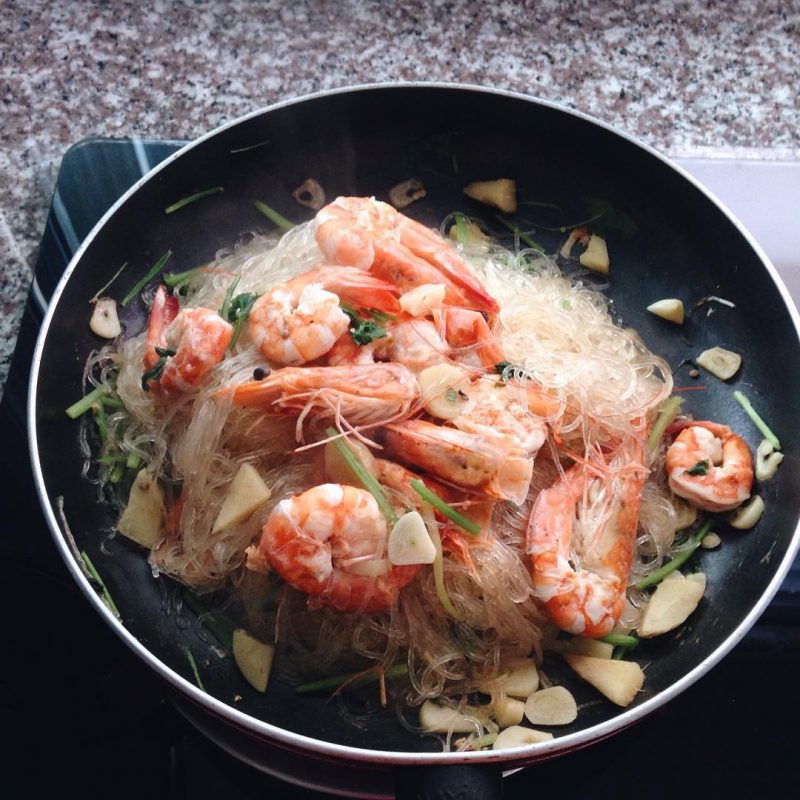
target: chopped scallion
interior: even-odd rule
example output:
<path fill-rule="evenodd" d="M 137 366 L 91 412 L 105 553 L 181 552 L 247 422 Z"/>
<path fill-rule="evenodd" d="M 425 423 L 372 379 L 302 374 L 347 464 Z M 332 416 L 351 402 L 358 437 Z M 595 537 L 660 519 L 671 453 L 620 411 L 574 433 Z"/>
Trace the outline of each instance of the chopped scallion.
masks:
<path fill-rule="evenodd" d="M 541 252 L 545 251 L 544 247 L 523 231 L 516 225 L 509 220 L 497 214 L 496 219 L 507 228 L 517 235 L 519 239 L 531 248 Z"/>
<path fill-rule="evenodd" d="M 191 651 L 188 646 L 183 645 L 182 647 L 193 673 L 197 685 L 202 691 L 206 691 L 200 676 L 197 664 Z"/>
<path fill-rule="evenodd" d="M 463 621 L 463 617 L 453 605 L 448 595 L 444 581 L 444 571 L 443 552 L 440 534 L 430 505 L 424 503 L 422 515 L 427 529 L 436 551 L 436 555 L 432 565 L 436 593 L 446 613 L 458 621 Z"/>
<path fill-rule="evenodd" d="M 224 187 L 215 187 L 210 189 L 204 190 L 183 198 L 165 208 L 165 214 L 169 214 L 204 197 L 224 191 Z"/>
<path fill-rule="evenodd" d="M 418 479 L 414 479 L 410 481 L 410 485 L 419 496 L 446 517 L 458 525 L 463 529 L 469 533 L 476 536 L 480 534 L 480 526 L 472 520 L 463 515 L 432 491 L 426 487 L 424 483 Z"/>
<path fill-rule="evenodd" d="M 284 231 L 288 231 L 294 228 L 296 224 L 290 221 L 273 209 L 261 201 L 255 201 L 254 206 L 265 216 L 279 228 Z"/>
<path fill-rule="evenodd" d="M 641 580 L 634 584 L 635 588 L 641 590 L 657 584 L 669 574 L 677 569 L 685 563 L 694 553 L 699 546 L 703 538 L 709 531 L 711 525 L 711 521 L 706 521 L 690 538 L 690 543 L 687 549 L 676 555 L 672 560 Z"/>
<path fill-rule="evenodd" d="M 392 526 L 396 523 L 398 518 L 387 498 L 380 484 L 364 466 L 361 461 L 346 443 L 345 438 L 340 436 L 334 428 L 330 427 L 326 429 L 326 434 L 331 437 L 334 445 L 342 458 L 367 491 L 371 493 L 388 522 Z"/>
<path fill-rule="evenodd" d="M 108 388 L 102 385 L 97 387 L 71 406 L 67 408 L 65 413 L 71 418 L 75 419 L 84 414 L 94 406 L 102 401 L 103 396 L 108 392 Z"/>
<path fill-rule="evenodd" d="M 733 396 L 740 404 L 747 414 L 763 435 L 772 445 L 777 450 L 781 450 L 780 440 L 778 438 L 755 410 L 747 397 L 739 390 L 733 392 Z"/>
<path fill-rule="evenodd" d="M 169 288 L 174 290 L 183 284 L 189 281 L 206 268 L 205 264 L 180 273 L 168 273 L 162 276 L 163 283 Z"/>
<path fill-rule="evenodd" d="M 615 646 L 634 647 L 639 643 L 639 639 L 633 635 L 616 634 L 611 633 L 601 638 L 598 640 Z"/>
<path fill-rule="evenodd" d="M 80 555 L 93 580 L 99 587 L 104 601 L 106 605 L 117 618 L 120 618 L 120 614 L 104 582 L 97 571 L 89 556 L 85 551 L 81 551 Z"/>
<path fill-rule="evenodd" d="M 660 411 L 648 435 L 646 444 L 649 451 L 653 452 L 658 446 L 667 428 L 680 412 L 683 401 L 683 397 L 674 396 L 669 398 L 664 402 Z"/>
<path fill-rule="evenodd" d="M 163 269 L 172 254 L 171 250 L 168 250 L 160 257 L 150 269 L 135 285 L 125 296 L 120 304 L 124 307 L 147 285 L 147 283 Z"/>
<path fill-rule="evenodd" d="M 322 691 L 335 690 L 345 685 L 356 687 L 377 681 L 380 677 L 380 669 L 374 669 L 361 672 L 335 676 L 301 684 L 295 687 L 295 693 L 300 694 L 308 694 Z M 406 676 L 409 668 L 404 664 L 397 664 L 389 666 L 382 675 L 387 679 Z"/>

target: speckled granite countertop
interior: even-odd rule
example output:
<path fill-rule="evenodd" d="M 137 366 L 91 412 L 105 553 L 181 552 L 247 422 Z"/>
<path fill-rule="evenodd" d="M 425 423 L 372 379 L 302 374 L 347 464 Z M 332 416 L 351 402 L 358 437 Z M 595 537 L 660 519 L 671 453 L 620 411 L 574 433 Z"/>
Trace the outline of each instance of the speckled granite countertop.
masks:
<path fill-rule="evenodd" d="M 369 82 L 429 80 L 483 84 L 532 94 L 594 115 L 670 154 L 743 152 L 766 157 L 796 157 L 800 149 L 800 4 L 795 0 L 748 0 L 740 2 L 633 2 L 629 0 L 546 0 L 542 2 L 384 2 L 359 0 L 227 1 L 94 2 L 31 0 L 6 0 L 0 17 L 2 116 L 0 127 L 0 387 L 4 382 L 59 160 L 70 144 L 90 136 L 192 138 L 229 119 L 276 101 L 322 89 Z"/>

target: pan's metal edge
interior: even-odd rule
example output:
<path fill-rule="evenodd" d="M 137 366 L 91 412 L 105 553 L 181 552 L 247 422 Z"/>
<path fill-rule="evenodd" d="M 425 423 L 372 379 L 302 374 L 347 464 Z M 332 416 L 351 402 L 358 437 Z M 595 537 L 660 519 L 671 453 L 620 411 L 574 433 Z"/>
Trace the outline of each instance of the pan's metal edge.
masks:
<path fill-rule="evenodd" d="M 472 85 L 437 82 L 402 82 L 365 84 L 322 91 L 279 102 L 223 124 L 177 151 L 136 182 L 100 219 L 77 250 L 55 290 L 38 338 L 33 358 L 29 388 L 28 427 L 30 453 L 36 489 L 46 520 L 67 567 L 87 598 L 120 638 L 167 682 L 223 719 L 294 748 L 361 762 L 389 765 L 410 765 L 477 762 L 522 765 L 584 746 L 594 740 L 604 738 L 648 715 L 693 684 L 737 644 L 764 611 L 782 583 L 800 547 L 800 524 L 796 529 L 791 543 L 774 577 L 756 605 L 735 630 L 711 655 L 673 685 L 640 705 L 586 731 L 570 734 L 540 744 L 498 751 L 462 753 L 404 753 L 363 749 L 330 743 L 293 733 L 249 716 L 205 693 L 154 656 L 116 619 L 93 589 L 73 558 L 48 499 L 38 454 L 38 440 L 35 421 L 38 370 L 45 341 L 57 302 L 71 274 L 84 252 L 107 221 L 130 196 L 181 155 L 231 127 L 263 114 L 323 97 L 365 91 L 434 88 L 498 95 L 546 107 L 578 118 L 626 140 L 672 168 L 720 209 L 748 242 L 763 263 L 784 300 L 800 340 L 800 316 L 778 272 L 758 243 L 724 203 L 685 170 L 648 145 L 600 120 L 565 106 L 512 91 Z"/>

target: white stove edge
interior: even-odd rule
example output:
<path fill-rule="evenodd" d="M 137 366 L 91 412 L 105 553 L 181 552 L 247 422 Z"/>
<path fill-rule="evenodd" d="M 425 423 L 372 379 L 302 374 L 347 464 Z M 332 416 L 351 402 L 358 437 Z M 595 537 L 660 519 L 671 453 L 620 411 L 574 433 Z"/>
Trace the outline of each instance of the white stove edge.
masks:
<path fill-rule="evenodd" d="M 716 156 L 673 156 L 673 160 L 707 187 L 734 213 L 763 248 L 779 272 L 796 303 L 800 306 L 800 185 L 800 160 L 767 160 L 746 158 L 722 158 Z"/>

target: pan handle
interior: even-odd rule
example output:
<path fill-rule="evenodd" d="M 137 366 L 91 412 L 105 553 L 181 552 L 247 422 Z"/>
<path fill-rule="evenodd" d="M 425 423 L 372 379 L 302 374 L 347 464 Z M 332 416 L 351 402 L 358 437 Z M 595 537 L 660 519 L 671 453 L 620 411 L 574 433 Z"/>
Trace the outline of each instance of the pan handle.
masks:
<path fill-rule="evenodd" d="M 396 775 L 396 800 L 501 800 L 504 796 L 501 771 L 496 767 L 481 765 L 452 765 L 443 766 L 408 767 L 398 771 Z"/>

